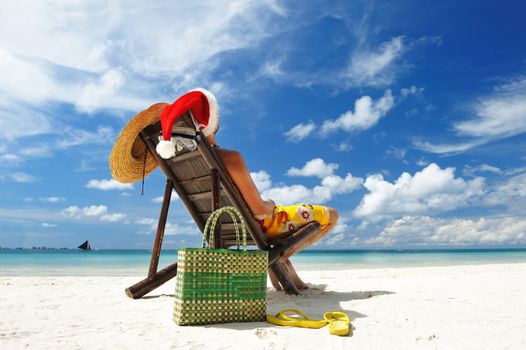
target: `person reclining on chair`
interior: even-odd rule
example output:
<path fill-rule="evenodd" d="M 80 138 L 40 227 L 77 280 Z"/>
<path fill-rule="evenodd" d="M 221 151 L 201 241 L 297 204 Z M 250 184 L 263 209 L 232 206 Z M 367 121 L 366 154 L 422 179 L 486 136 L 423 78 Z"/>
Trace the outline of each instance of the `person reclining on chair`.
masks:
<path fill-rule="evenodd" d="M 307 204 L 288 206 L 279 206 L 272 199 L 263 200 L 253 180 L 240 152 L 219 147 L 216 142 L 215 136 L 219 128 L 218 109 L 216 99 L 209 91 L 202 89 L 196 89 L 182 96 L 171 105 L 166 107 L 161 116 L 161 120 L 163 127 L 163 135 L 170 135 L 158 144 L 157 151 L 163 158 L 167 159 L 175 155 L 173 151 L 173 146 L 169 144 L 173 123 L 176 118 L 189 110 L 199 124 L 201 130 L 222 161 L 231 178 L 241 193 L 254 217 L 260 225 L 262 230 L 268 238 L 281 238 L 286 236 L 312 221 L 318 221 L 321 226 L 321 230 L 301 244 L 295 247 L 287 254 L 280 257 L 298 289 L 307 289 L 308 287 L 298 276 L 289 259 L 293 255 L 317 242 L 331 231 L 339 220 L 339 214 L 335 209 L 324 206 Z M 277 278 L 269 268 L 269 274 L 273 285 L 276 289 L 280 289 Z"/>
<path fill-rule="evenodd" d="M 307 205 L 279 206 L 272 199 L 263 200 L 251 177 L 245 162 L 240 152 L 218 147 L 215 141 L 215 134 L 207 136 L 209 143 L 214 146 L 226 169 L 247 203 L 256 220 L 260 223 L 262 230 L 268 238 L 274 238 L 283 237 L 314 220 L 320 222 L 321 230 L 301 244 L 295 247 L 292 251 L 281 258 L 292 277 L 298 289 L 308 289 L 307 285 L 300 279 L 289 260 L 292 255 L 316 243 L 333 229 L 339 218 L 338 212 L 334 208 L 316 205 Z M 276 278 L 269 268 L 269 274 L 274 286 L 279 286 Z"/>

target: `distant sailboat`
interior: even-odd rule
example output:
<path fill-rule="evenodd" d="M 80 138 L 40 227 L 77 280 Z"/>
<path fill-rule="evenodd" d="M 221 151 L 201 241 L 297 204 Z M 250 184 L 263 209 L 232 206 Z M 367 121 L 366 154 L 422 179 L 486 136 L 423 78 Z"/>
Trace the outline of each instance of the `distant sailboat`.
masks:
<path fill-rule="evenodd" d="M 81 244 L 78 248 L 83 250 L 90 251 L 91 249 L 91 247 L 88 240 L 85 241 L 85 242 Z"/>

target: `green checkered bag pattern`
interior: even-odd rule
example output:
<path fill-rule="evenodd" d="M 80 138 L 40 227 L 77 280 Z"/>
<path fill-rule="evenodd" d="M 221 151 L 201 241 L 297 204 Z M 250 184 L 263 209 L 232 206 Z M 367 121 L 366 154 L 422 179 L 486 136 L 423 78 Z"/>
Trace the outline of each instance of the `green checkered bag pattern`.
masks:
<path fill-rule="evenodd" d="M 232 322 L 255 321 L 265 321 L 268 251 L 248 251 L 246 241 L 246 227 L 242 216 L 235 208 L 227 206 L 214 211 L 207 220 L 203 234 L 203 248 L 178 248 L 178 261 L 173 319 L 178 325 L 206 324 Z M 237 240 L 237 250 L 223 249 L 210 249 L 213 244 L 213 232 L 219 217 L 223 213 L 229 214 L 234 223 Z M 240 250 L 240 240 L 239 233 L 240 229 L 242 233 L 242 250 Z M 208 248 L 204 247 L 209 236 Z"/>

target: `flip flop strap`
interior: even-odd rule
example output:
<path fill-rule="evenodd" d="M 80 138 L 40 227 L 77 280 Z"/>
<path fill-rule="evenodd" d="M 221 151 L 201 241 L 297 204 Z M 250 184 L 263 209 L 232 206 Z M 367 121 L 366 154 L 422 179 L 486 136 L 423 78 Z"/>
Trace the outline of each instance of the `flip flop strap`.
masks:
<path fill-rule="evenodd" d="M 300 316 L 305 320 L 310 321 L 321 321 L 319 320 L 311 319 L 302 312 L 296 309 L 288 308 L 290 309 L 284 309 L 277 313 L 276 316 L 286 320 L 294 321 L 301 320 L 301 318 L 288 316 L 289 315 L 285 315 L 285 313 L 290 312 L 292 312 Z"/>
<path fill-rule="evenodd" d="M 332 321 L 342 321 L 344 320 L 348 321 L 349 319 L 348 315 L 342 312 L 336 311 L 332 312 L 328 312 L 325 314 L 324 315 L 324 319 L 329 322 Z"/>

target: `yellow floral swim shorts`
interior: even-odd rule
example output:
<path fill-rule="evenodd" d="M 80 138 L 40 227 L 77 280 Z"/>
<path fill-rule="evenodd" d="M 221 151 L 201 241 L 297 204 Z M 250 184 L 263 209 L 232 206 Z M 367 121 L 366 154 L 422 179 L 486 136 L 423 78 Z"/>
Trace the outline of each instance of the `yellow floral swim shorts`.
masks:
<path fill-rule="evenodd" d="M 292 232 L 313 221 L 317 221 L 321 224 L 322 229 L 329 224 L 329 211 L 327 207 L 318 205 L 302 204 L 301 205 L 281 206 L 278 205 L 274 207 L 272 213 L 267 217 L 257 220 L 266 236 L 270 238 L 282 236 L 288 233 Z"/>

